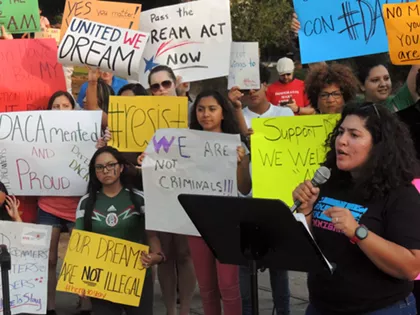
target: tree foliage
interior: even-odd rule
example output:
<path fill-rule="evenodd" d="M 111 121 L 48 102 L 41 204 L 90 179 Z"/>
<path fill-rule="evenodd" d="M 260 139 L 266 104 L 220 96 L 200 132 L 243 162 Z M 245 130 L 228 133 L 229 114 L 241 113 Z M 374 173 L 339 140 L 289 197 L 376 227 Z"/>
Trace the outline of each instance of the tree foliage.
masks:
<path fill-rule="evenodd" d="M 290 48 L 291 41 L 290 34 L 290 29 L 291 17 L 293 10 L 289 0 L 231 0 L 232 35 L 234 41 L 258 41 L 261 51 L 271 48 L 275 48 L 279 50 L 286 50 Z"/>

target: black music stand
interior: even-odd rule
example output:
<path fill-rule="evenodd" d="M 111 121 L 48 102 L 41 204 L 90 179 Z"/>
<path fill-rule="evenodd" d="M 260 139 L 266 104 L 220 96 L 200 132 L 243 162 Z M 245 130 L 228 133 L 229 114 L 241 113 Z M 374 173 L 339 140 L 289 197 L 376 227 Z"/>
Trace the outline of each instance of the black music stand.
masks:
<path fill-rule="evenodd" d="M 2 288 L 3 310 L 3 314 L 6 315 L 11 315 L 10 303 L 10 299 L 9 274 L 9 270 L 11 270 L 11 257 L 6 245 L 0 245 L 0 258 L 1 274 Z"/>
<path fill-rule="evenodd" d="M 182 194 L 177 197 L 182 206 L 217 259 L 223 264 L 244 265 L 250 267 L 251 295 L 253 314 L 258 315 L 258 282 L 257 273 L 259 268 L 268 268 L 308 272 L 309 271 L 332 272 L 331 267 L 324 257 L 314 240 L 302 223 L 298 222 L 285 203 L 279 200 L 201 195 Z"/>

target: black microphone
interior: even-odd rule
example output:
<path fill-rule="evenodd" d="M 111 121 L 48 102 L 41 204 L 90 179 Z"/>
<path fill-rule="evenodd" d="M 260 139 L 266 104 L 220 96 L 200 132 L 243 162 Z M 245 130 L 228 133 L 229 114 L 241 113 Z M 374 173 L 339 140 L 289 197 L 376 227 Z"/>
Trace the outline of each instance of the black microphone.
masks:
<path fill-rule="evenodd" d="M 331 172 L 327 167 L 323 166 L 322 165 L 315 173 L 313 178 L 311 182 L 314 187 L 317 187 L 323 184 L 330 178 Z M 293 205 L 290 209 L 293 213 L 300 207 L 302 203 L 298 200 L 296 200 Z"/>

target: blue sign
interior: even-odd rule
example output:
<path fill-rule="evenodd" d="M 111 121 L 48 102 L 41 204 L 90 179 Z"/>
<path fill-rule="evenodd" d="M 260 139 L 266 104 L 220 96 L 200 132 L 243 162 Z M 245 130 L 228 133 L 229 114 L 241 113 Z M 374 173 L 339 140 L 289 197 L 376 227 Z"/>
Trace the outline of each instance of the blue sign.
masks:
<path fill-rule="evenodd" d="M 346 1 L 340 0 L 294 0 L 294 4 L 295 10 L 301 25 L 301 29 L 299 32 L 299 38 L 302 64 L 339 59 L 386 52 L 388 51 L 388 43 L 384 23 L 382 9 L 382 4 L 393 3 L 402 3 L 413 2 L 416 0 L 350 0 Z"/>

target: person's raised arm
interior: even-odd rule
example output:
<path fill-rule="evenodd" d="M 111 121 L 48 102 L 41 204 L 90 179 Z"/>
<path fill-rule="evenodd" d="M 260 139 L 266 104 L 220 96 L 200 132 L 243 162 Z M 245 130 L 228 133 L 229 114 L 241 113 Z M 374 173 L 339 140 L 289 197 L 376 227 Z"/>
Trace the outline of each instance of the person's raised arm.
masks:
<path fill-rule="evenodd" d="M 19 211 L 20 201 L 14 196 L 8 196 L 10 195 L 6 196 L 6 200 L 5 203 L 6 203 L 5 207 L 11 219 L 16 222 L 22 222 L 21 215 L 20 217 Z"/>
<path fill-rule="evenodd" d="M 250 163 L 249 154 L 246 154 L 246 150 L 243 146 L 239 146 L 237 149 L 237 156 L 238 160 L 237 167 L 237 177 L 238 189 L 241 194 L 247 196 L 250 192 L 252 187 L 252 183 L 250 174 L 249 165 Z"/>
<path fill-rule="evenodd" d="M 108 117 L 107 113 L 100 108 L 98 104 L 98 97 L 97 93 L 98 87 L 98 79 L 100 75 L 100 72 L 98 68 L 92 69 L 89 68 L 88 77 L 88 85 L 86 93 L 86 105 L 85 109 L 88 110 L 102 110 L 102 129 L 106 129 L 108 125 Z"/>
<path fill-rule="evenodd" d="M 3 24 L 1 27 L 0 41 L 1 39 L 4 40 L 9 40 L 13 39 L 13 35 L 8 33 Z"/>
<path fill-rule="evenodd" d="M 243 95 L 239 88 L 239 87 L 236 86 L 231 88 L 228 94 L 228 98 L 231 103 L 233 106 L 233 111 L 239 127 L 241 134 L 246 137 L 249 136 L 248 126 L 247 126 L 242 110 L 242 103 L 240 100 Z"/>

